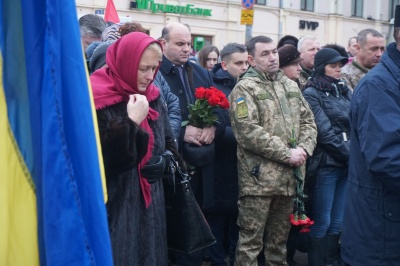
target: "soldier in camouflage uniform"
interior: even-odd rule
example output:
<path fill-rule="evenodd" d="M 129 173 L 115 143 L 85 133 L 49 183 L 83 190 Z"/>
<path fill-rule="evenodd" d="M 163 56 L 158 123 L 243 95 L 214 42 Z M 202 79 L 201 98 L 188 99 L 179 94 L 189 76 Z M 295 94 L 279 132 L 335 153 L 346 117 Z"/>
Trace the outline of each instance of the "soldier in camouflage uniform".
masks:
<path fill-rule="evenodd" d="M 311 73 L 311 70 L 305 69 L 303 66 L 302 68 L 302 72 L 301 70 L 300 77 L 298 79 L 299 83 L 299 87 L 302 91 L 304 87 L 304 86 L 307 82 L 310 77 Z"/>
<path fill-rule="evenodd" d="M 251 39 L 248 44 L 249 60 L 250 67 L 246 73 L 242 75 L 229 97 L 231 106 L 229 113 L 233 131 L 238 143 L 239 212 L 238 223 L 240 230 L 235 261 L 236 265 L 243 265 L 250 266 L 257 265 L 257 257 L 264 245 L 264 254 L 267 265 L 286 265 L 286 241 L 291 226 L 289 216 L 293 209 L 293 197 L 295 193 L 295 181 L 293 173 L 293 166 L 304 166 L 307 156 L 311 155 L 316 144 L 316 137 L 317 133 L 313 114 L 295 82 L 287 78 L 279 68 L 279 59 L 275 43 L 269 37 L 259 36 Z M 296 149 L 290 148 L 289 141 L 293 130 L 298 144 Z M 265 243 L 263 236 L 265 232 Z"/>
<path fill-rule="evenodd" d="M 308 36 L 301 38 L 298 43 L 298 47 L 297 47 L 300 53 L 300 57 L 304 60 L 300 63 L 302 70 L 299 79 L 300 87 L 301 91 L 309 78 L 310 78 L 312 69 L 314 68 L 314 59 L 315 55 L 320 49 L 320 44 L 318 40 L 317 40 L 315 36 Z"/>
<path fill-rule="evenodd" d="M 385 40 L 382 34 L 373 29 L 365 29 L 360 32 L 357 37 L 357 43 L 356 45 L 357 51 L 356 55 L 351 63 L 344 66 L 341 71 L 342 77 L 347 83 L 347 87 L 354 91 L 356 86 L 359 82 L 362 77 L 371 69 L 380 62 L 381 57 L 385 49 Z"/>

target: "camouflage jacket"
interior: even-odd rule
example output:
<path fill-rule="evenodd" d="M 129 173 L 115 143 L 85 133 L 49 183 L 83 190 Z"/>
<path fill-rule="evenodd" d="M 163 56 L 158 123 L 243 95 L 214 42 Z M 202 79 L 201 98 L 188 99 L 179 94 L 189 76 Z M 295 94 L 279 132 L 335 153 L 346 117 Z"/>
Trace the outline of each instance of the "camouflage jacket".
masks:
<path fill-rule="evenodd" d="M 299 84 L 299 87 L 301 91 L 303 90 L 305 85 L 310 77 L 310 71 L 303 68 L 303 69 L 300 74 L 300 76 L 298 80 Z"/>
<path fill-rule="evenodd" d="M 362 77 L 369 71 L 365 68 L 359 65 L 354 59 L 351 63 L 344 66 L 341 71 L 342 77 L 346 82 L 347 87 L 352 90 L 354 90 L 357 85 Z"/>
<path fill-rule="evenodd" d="M 317 132 L 313 114 L 308 104 L 303 97 L 296 83 L 284 76 L 282 70 L 278 71 L 276 80 L 272 81 L 263 73 L 258 72 L 250 67 L 247 72 L 241 77 L 229 97 L 230 105 L 229 113 L 233 131 L 238 143 L 238 162 L 239 196 L 251 195 L 260 196 L 284 195 L 289 196 L 295 195 L 295 181 L 292 168 L 288 163 L 291 156 L 289 141 L 293 128 L 297 139 L 298 146 L 304 148 L 310 156 L 316 144 Z"/>

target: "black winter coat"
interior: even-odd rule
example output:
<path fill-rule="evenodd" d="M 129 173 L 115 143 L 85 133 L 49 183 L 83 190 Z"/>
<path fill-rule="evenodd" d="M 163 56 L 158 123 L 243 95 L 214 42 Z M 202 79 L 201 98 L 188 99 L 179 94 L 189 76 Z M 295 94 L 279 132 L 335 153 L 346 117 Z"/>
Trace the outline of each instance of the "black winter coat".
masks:
<path fill-rule="evenodd" d="M 215 187 L 215 204 L 211 211 L 224 212 L 237 212 L 238 188 L 237 154 L 237 143 L 232 130 L 229 118 L 229 114 L 227 110 L 224 110 L 220 113 L 226 122 L 225 132 L 215 143 L 215 179 L 214 183 Z M 228 72 L 222 69 L 219 62 L 212 70 L 213 80 L 216 87 L 223 92 L 228 97 L 235 85 L 236 85 L 237 79 L 233 78 Z"/>
<path fill-rule="evenodd" d="M 309 104 L 314 114 L 316 126 L 318 130 L 317 141 L 317 145 L 313 153 L 313 156 L 308 159 L 307 164 L 307 176 L 315 176 L 318 168 L 326 166 L 330 166 L 343 167 L 347 166 L 349 160 L 350 142 L 350 122 L 349 117 L 351 94 L 347 87 L 340 82 L 332 83 L 325 87 L 321 87 L 317 77 L 314 82 L 309 82 L 302 94 Z"/>

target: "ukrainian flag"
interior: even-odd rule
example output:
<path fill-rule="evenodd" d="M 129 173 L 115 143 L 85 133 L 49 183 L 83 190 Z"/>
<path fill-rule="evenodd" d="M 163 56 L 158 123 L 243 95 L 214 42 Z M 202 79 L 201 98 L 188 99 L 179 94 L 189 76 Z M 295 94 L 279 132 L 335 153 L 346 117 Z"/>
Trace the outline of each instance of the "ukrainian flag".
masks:
<path fill-rule="evenodd" d="M 50 0 L 0 0 L 0 265 L 24 266 L 31 265 L 112 265 L 112 260 L 105 205 L 104 175 L 94 109 L 80 39 L 78 20 L 74 1 Z"/>

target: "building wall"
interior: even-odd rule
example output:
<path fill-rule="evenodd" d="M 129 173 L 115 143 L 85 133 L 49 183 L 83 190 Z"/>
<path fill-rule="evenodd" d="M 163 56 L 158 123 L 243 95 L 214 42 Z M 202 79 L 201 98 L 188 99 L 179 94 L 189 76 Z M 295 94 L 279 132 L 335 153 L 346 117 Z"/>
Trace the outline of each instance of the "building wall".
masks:
<path fill-rule="evenodd" d="M 254 22 L 251 28 L 252 36 L 265 35 L 277 41 L 283 36 L 288 34 L 300 37 L 314 35 L 318 38 L 322 45 L 328 43 L 336 43 L 346 46 L 348 38 L 356 35 L 361 30 L 367 28 L 373 28 L 379 31 L 386 37 L 389 31 L 389 4 L 387 0 L 364 0 L 363 11 L 363 17 L 351 17 L 351 0 L 339 0 L 333 1 L 315 0 L 314 12 L 308 12 L 300 10 L 300 0 L 267 0 L 267 5 L 254 5 Z M 152 37 L 156 38 L 160 37 L 162 28 L 169 22 L 177 21 L 190 25 L 193 34 L 198 35 L 211 36 L 213 44 L 220 48 L 228 42 L 244 43 L 246 35 L 246 26 L 240 24 L 240 19 L 242 7 L 240 0 L 154 0 L 154 3 L 176 5 L 192 4 L 196 7 L 201 8 L 212 9 L 212 17 L 207 17 L 166 13 L 153 13 L 147 10 L 130 9 L 130 0 L 113 0 L 121 20 L 126 21 L 133 21 L 141 23 L 143 27 L 149 30 Z M 96 9 L 104 9 L 108 0 L 76 0 L 77 9 L 79 17 L 85 14 L 94 13 Z M 306 25 L 305 29 L 300 29 L 300 21 L 305 21 Z M 318 22 L 318 26 L 313 29 L 310 25 L 316 25 Z"/>

